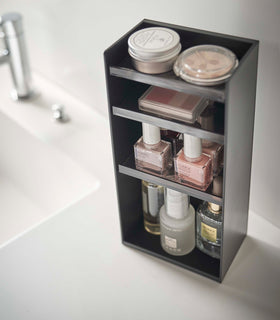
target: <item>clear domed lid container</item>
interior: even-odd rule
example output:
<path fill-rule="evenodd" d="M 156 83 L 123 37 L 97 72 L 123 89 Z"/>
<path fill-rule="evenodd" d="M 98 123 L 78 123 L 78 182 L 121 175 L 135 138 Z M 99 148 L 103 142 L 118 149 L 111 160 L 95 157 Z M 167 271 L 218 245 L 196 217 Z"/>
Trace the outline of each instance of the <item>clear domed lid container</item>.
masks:
<path fill-rule="evenodd" d="M 177 59 L 174 65 L 173 69 L 176 75 L 189 82 L 204 85 L 209 85 L 216 84 L 222 82 L 226 79 L 231 75 L 233 70 L 238 66 L 238 61 L 234 53 L 228 49 L 220 46 L 212 45 L 198 45 L 190 48 L 182 52 Z"/>

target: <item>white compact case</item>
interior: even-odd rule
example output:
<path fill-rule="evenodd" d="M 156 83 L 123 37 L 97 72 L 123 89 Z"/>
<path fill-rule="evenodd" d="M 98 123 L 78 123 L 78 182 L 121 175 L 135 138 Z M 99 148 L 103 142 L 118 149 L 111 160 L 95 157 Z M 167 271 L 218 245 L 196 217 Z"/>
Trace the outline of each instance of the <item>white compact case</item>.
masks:
<path fill-rule="evenodd" d="M 132 58 L 133 66 L 139 71 L 144 73 L 155 74 L 166 72 L 172 70 L 174 62 L 175 62 L 181 50 L 180 38 L 177 32 L 167 28 L 159 27 L 152 27 L 139 30 L 131 35 L 128 40 L 128 50 L 129 54 Z"/>

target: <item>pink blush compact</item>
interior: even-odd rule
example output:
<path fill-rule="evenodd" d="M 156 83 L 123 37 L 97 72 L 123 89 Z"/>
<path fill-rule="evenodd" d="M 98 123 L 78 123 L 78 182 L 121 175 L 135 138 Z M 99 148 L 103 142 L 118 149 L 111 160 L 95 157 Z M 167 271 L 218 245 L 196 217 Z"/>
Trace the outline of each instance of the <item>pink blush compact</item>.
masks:
<path fill-rule="evenodd" d="M 168 118 L 190 123 L 194 123 L 197 119 L 201 112 L 205 109 L 209 102 L 209 100 L 199 96 L 184 93 L 169 89 L 153 86 L 148 89 L 140 98 L 138 101 L 139 109 L 151 113 Z"/>

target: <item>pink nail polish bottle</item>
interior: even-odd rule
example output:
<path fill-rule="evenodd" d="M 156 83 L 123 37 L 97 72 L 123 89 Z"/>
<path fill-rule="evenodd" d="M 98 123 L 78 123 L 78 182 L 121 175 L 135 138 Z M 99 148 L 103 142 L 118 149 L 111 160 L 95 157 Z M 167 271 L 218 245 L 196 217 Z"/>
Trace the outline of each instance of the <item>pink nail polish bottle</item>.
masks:
<path fill-rule="evenodd" d="M 216 112 L 216 108 L 215 105 L 211 104 L 200 114 L 199 118 L 198 116 L 198 121 L 200 124 L 202 129 L 212 132 L 216 131 L 215 130 L 214 116 Z M 213 143 L 213 142 L 206 139 L 202 139 L 202 147 L 207 147 L 212 145 Z M 214 102 L 209 102 L 212 103 Z"/>
<path fill-rule="evenodd" d="M 134 146 L 135 164 L 137 169 L 140 170 L 162 175 L 168 172 L 172 165 L 172 150 L 170 142 L 161 140 L 160 128 L 146 123 L 142 123 L 143 136 L 136 142 Z"/>
<path fill-rule="evenodd" d="M 192 187 L 205 191 L 208 187 L 212 181 L 213 177 L 212 170 L 212 162 L 211 157 L 203 153 L 202 154 L 202 150 L 201 139 L 184 133 L 184 146 L 174 159 L 174 161 L 176 176 L 180 183 Z"/>
<path fill-rule="evenodd" d="M 222 169 L 223 165 L 222 166 L 223 160 L 223 145 L 213 142 L 212 142 L 206 146 L 203 146 L 202 144 L 202 152 L 210 156 L 212 160 L 213 175 L 216 176 L 219 174 Z"/>
<path fill-rule="evenodd" d="M 222 169 L 223 165 L 223 149 L 224 149 L 223 145 L 204 139 L 202 139 L 202 152 L 209 155 L 211 157 L 212 161 L 213 175 L 217 176 Z M 202 129 L 204 129 L 208 131 L 214 132 L 215 127 L 214 122 L 214 116 L 217 110 L 216 111 L 215 105 L 209 105 L 203 112 L 200 116 L 198 120 L 200 124 Z"/>

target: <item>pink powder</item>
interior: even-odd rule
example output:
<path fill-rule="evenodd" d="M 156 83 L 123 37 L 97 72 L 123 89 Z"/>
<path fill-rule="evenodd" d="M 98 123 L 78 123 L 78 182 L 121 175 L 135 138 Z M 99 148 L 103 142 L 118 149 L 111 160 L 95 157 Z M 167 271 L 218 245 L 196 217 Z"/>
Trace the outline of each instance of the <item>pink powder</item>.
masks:
<path fill-rule="evenodd" d="M 145 100 L 149 100 L 151 101 L 160 103 L 165 104 L 169 104 L 169 103 L 172 97 L 173 98 L 176 93 L 176 91 L 171 90 L 158 87 L 153 87 L 146 96 L 145 99 Z"/>
<path fill-rule="evenodd" d="M 198 104 L 202 99 L 201 97 L 184 93 L 183 93 L 168 89 L 156 87 L 153 87 L 148 93 L 142 100 L 142 102 L 148 101 L 151 103 L 158 104 L 162 104 L 169 108 L 170 109 L 174 110 L 179 109 L 186 111 L 192 112 L 196 107 Z"/>

